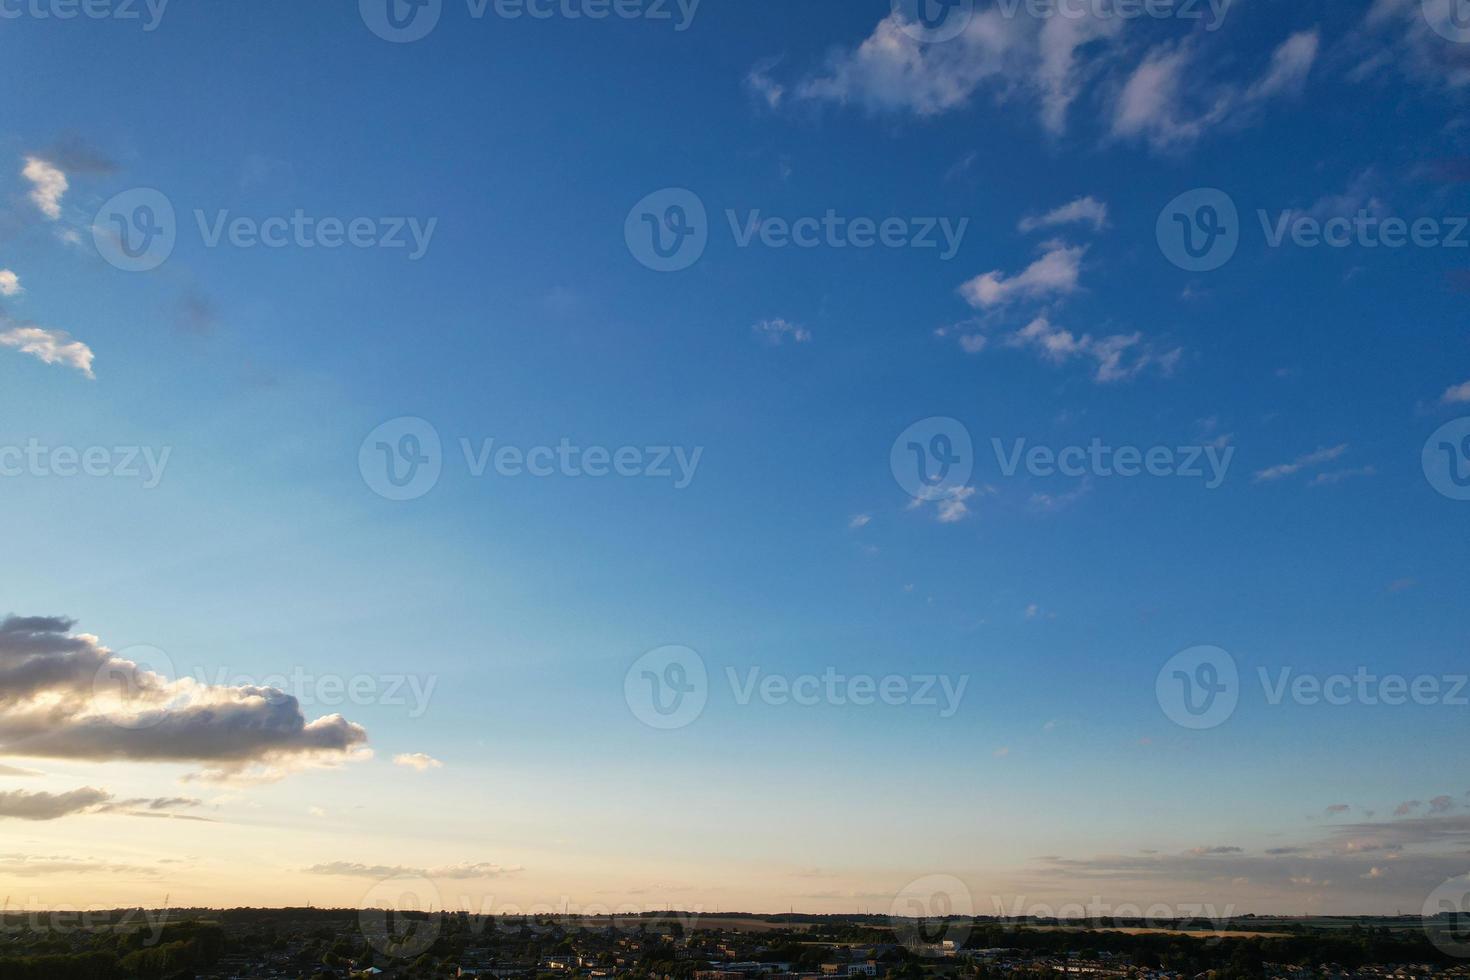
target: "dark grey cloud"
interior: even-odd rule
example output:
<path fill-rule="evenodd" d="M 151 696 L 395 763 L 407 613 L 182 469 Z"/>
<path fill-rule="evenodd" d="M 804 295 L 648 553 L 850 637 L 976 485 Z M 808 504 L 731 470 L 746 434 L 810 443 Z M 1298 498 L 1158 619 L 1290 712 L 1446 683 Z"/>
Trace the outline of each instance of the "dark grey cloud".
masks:
<path fill-rule="evenodd" d="M 79 789 L 57 794 L 42 791 L 30 792 L 19 790 L 0 793 L 0 818 L 8 818 L 39 821 L 54 820 L 74 813 L 91 811 L 111 798 L 110 793 L 91 787 L 84 787 Z"/>
<path fill-rule="evenodd" d="M 280 767 L 303 763 L 339 761 L 366 743 L 366 730 L 336 714 L 307 721 L 296 698 L 273 688 L 250 686 L 209 686 L 186 678 L 174 681 L 113 653 L 92 635 L 73 633 L 74 621 L 61 617 L 11 617 L 0 621 L 0 754 L 24 757 L 106 760 L 210 762 L 215 765 L 214 775 L 227 777 L 253 765 Z"/>
<path fill-rule="evenodd" d="M 119 168 L 115 161 L 74 133 L 67 133 L 58 138 L 53 144 L 35 155 L 48 161 L 68 174 L 106 176 L 115 173 Z"/>
<path fill-rule="evenodd" d="M 139 798 L 117 800 L 107 791 L 91 786 L 60 793 L 19 790 L 0 792 L 0 818 L 45 821 L 83 813 L 116 813 L 168 817 L 179 816 L 169 811 L 201 806 L 200 800 L 182 797 Z"/>

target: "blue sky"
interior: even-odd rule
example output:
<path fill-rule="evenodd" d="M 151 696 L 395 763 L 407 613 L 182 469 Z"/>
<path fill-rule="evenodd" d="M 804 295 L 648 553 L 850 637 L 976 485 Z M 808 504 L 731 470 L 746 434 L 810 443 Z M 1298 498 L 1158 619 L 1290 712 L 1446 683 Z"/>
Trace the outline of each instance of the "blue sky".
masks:
<path fill-rule="evenodd" d="M 174 748 L 101 748 L 0 723 L 8 774 L 0 796 L 13 810 L 55 803 L 56 819 L 11 821 L 26 839 L 0 877 L 40 901 L 143 901 L 155 891 L 198 902 L 356 901 L 381 870 L 436 872 L 444 893 L 755 909 L 881 907 L 912 878 L 944 872 L 989 895 L 1224 901 L 1263 911 L 1409 908 L 1462 867 L 1469 785 L 1445 760 L 1464 735 L 1463 706 L 1268 704 L 1256 670 L 1444 677 L 1465 671 L 1468 504 L 1436 491 L 1420 460 L 1427 438 L 1470 411 L 1466 247 L 1272 246 L 1262 224 L 1428 218 L 1452 240 L 1467 201 L 1469 46 L 1453 37 L 1450 2 L 1290 5 L 1238 0 L 1221 20 L 1050 16 L 979 3 L 948 40 L 920 41 L 911 15 L 883 4 L 698 4 L 691 18 L 507 19 L 446 0 L 434 31 L 408 44 L 376 37 L 353 6 L 172 2 L 158 20 L 38 18 L 31 4 L 0 20 L 0 60 L 11 90 L 0 145 L 0 339 L 0 446 L 168 450 L 160 479 L 10 474 L 0 613 L 72 619 L 35 635 L 94 634 L 77 655 L 127 663 L 143 645 L 167 655 L 180 723 Z M 424 711 L 380 695 L 334 706 L 290 689 L 284 717 L 347 719 L 250 750 L 215 742 L 202 702 L 266 710 L 246 688 L 298 669 L 315 676 L 434 679 Z M 967 676 L 951 717 L 921 705 L 739 704 L 725 674 Z M 1191 477 L 1005 475 L 991 444 L 1210 448 L 1231 460 L 1217 489 Z M 460 446 L 678 447 L 701 452 L 691 478 L 472 475 Z M 255 223 L 300 212 L 317 219 L 433 222 L 423 248 L 208 245 L 220 212 Z M 965 223 L 957 248 L 741 246 L 732 228 L 761 218 Z M 1229 650 L 1243 678 L 1234 716 L 1207 731 L 1173 725 L 1154 689 L 1168 658 L 1202 643 Z M 697 651 L 710 677 L 704 713 L 677 731 L 648 728 L 624 697 L 624 677 L 644 653 L 674 643 Z M 955 419 L 973 439 L 972 477 L 944 500 L 914 503 L 888 462 L 900 432 L 930 418 Z M 358 465 L 369 432 L 403 416 L 426 420 L 442 442 L 442 475 L 415 500 L 384 500 Z M 652 272 L 624 234 L 631 208 L 670 187 L 689 190 L 704 207 L 708 246 L 686 269 Z M 1157 231 L 1166 205 L 1200 187 L 1223 191 L 1237 210 L 1232 258 L 1207 272 L 1179 269 Z M 175 211 L 173 253 L 144 273 L 108 262 L 106 204 L 154 188 Z M 70 793 L 85 786 L 124 800 L 165 800 L 199 873 L 169 871 L 152 822 Z"/>

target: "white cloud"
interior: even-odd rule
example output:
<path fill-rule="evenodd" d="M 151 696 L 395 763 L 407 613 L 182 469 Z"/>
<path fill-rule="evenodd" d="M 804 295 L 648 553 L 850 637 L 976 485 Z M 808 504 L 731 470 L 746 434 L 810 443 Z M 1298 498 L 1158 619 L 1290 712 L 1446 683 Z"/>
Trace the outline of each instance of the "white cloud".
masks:
<path fill-rule="evenodd" d="M 19 277 L 11 269 L 0 269 L 0 296 L 13 297 L 24 291 L 20 284 Z"/>
<path fill-rule="evenodd" d="M 803 327 L 779 318 L 760 321 L 753 325 L 752 329 L 756 335 L 773 346 L 781 345 L 788 337 L 795 343 L 803 343 L 810 342 L 812 338 L 810 331 Z"/>
<path fill-rule="evenodd" d="M 1077 357 L 1089 358 L 1094 364 L 1094 378 L 1099 383 L 1112 383 L 1132 379 L 1149 368 L 1155 368 L 1166 376 L 1172 374 L 1184 352 L 1179 347 L 1161 353 L 1144 341 L 1139 332 L 1094 338 L 1089 334 L 1078 336 L 1068 330 L 1053 325 L 1046 316 L 1038 316 L 1021 329 L 1007 336 L 1006 346 L 1032 349 L 1053 364 L 1063 364 Z"/>
<path fill-rule="evenodd" d="M 871 521 L 871 515 L 865 513 L 852 516 L 848 525 L 850 529 L 857 529 L 867 526 Z"/>
<path fill-rule="evenodd" d="M 1204 70 L 1197 63 L 1197 48 L 1187 43 L 1158 45 L 1150 50 L 1123 86 L 1113 106 L 1112 132 L 1117 138 L 1144 138 L 1156 149 L 1171 149 L 1194 142 L 1213 126 L 1227 122 L 1244 123 L 1269 99 L 1299 94 L 1315 61 L 1320 41 L 1317 30 L 1294 33 L 1276 49 L 1263 75 L 1243 90 L 1237 85 L 1196 82 Z"/>
<path fill-rule="evenodd" d="M 968 102 L 978 87 L 987 80 L 1001 81 L 1021 41 L 1021 19 L 1006 20 L 996 8 L 974 15 L 959 37 L 934 45 L 916 39 L 898 11 L 885 18 L 856 49 L 833 56 L 822 72 L 803 80 L 797 90 L 799 97 L 842 104 L 856 103 L 872 111 L 905 111 L 927 117 L 958 108 Z"/>
<path fill-rule="evenodd" d="M 753 66 L 748 73 L 745 80 L 747 88 L 773 110 L 779 108 L 785 95 L 785 88 L 771 77 L 770 73 L 780 59 L 765 59 Z"/>
<path fill-rule="evenodd" d="M 1320 44 L 1319 34 L 1315 29 L 1293 34 L 1275 50 L 1267 73 L 1247 90 L 1246 99 L 1251 101 L 1260 100 L 1280 95 L 1292 95 L 1299 94 L 1316 59 Z"/>
<path fill-rule="evenodd" d="M 1106 226 L 1108 211 L 1106 204 L 1089 195 L 1075 200 L 1039 216 L 1026 216 L 1018 225 L 1020 232 L 1029 232 L 1039 229 L 1074 223 L 1090 223 L 1096 231 L 1100 231 Z"/>
<path fill-rule="evenodd" d="M 1383 72 L 1397 72 L 1432 86 L 1457 90 L 1470 86 L 1470 58 L 1466 57 L 1464 46 L 1450 42 L 1434 29 L 1436 24 L 1451 36 L 1460 36 L 1453 18 L 1460 0 L 1375 0 L 1351 43 L 1359 50 L 1361 60 L 1349 77 L 1354 80 L 1362 80 Z"/>
<path fill-rule="evenodd" d="M 1443 404 L 1455 404 L 1470 403 L 1470 380 L 1460 384 L 1449 387 L 1442 396 L 1441 400 Z"/>
<path fill-rule="evenodd" d="M 66 174 L 50 163 L 38 157 L 27 157 L 22 176 L 31 182 L 33 186 L 29 196 L 33 203 L 51 220 L 59 220 L 61 213 L 61 200 L 69 186 Z"/>
<path fill-rule="evenodd" d="M 1254 478 L 1256 482 L 1270 482 L 1293 475 L 1304 469 L 1314 467 L 1340 458 L 1348 449 L 1348 444 L 1341 444 L 1333 447 L 1323 448 L 1300 456 L 1288 463 L 1279 464 L 1256 472 Z"/>
<path fill-rule="evenodd" d="M 959 36 L 941 43 L 926 43 L 898 11 L 883 19 L 860 45 L 832 56 L 822 70 L 807 77 L 796 87 L 798 97 L 844 104 L 855 103 L 870 111 L 933 116 L 968 105 L 984 86 L 999 99 L 1019 97 L 1037 104 L 1042 127 L 1051 135 L 1065 132 L 1070 108 L 1086 86 L 1104 69 L 1118 46 L 1100 44 L 1120 37 L 1124 20 L 1115 16 L 1007 17 L 999 6 L 974 13 Z M 1079 56 L 1087 48 L 1088 58 Z"/>
<path fill-rule="evenodd" d="M 1019 274 L 1009 277 L 997 270 L 980 275 L 963 284 L 959 290 L 963 298 L 972 306 L 978 308 L 994 308 L 1022 298 L 1037 299 L 1070 294 L 1078 290 L 1081 261 L 1087 250 L 1086 246 L 1068 246 L 1056 241 L 1045 245 L 1046 252 Z"/>
<path fill-rule="evenodd" d="M 393 763 L 398 766 L 415 769 L 417 771 L 422 772 L 432 769 L 438 769 L 443 767 L 443 762 L 424 753 L 418 752 L 416 753 L 406 753 L 398 754 L 393 757 Z"/>
<path fill-rule="evenodd" d="M 95 378 L 92 367 L 94 353 L 84 342 L 73 340 L 67 332 L 32 326 L 17 326 L 0 331 L 0 346 L 13 348 L 36 357 L 48 364 L 59 364 L 74 368 L 89 378 Z M 4 326 L 5 320 L 0 317 L 0 326 Z"/>
<path fill-rule="evenodd" d="M 957 522 L 965 518 L 969 512 L 966 502 L 975 495 L 976 491 L 974 487 L 962 487 L 956 489 L 951 495 L 938 501 L 937 506 L 939 523 L 952 523 Z"/>

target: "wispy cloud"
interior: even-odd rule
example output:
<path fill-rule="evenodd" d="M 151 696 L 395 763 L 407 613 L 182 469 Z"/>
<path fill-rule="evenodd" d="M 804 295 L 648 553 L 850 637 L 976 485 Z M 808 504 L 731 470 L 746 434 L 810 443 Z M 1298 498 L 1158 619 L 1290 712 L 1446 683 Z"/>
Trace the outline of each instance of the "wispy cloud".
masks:
<path fill-rule="evenodd" d="M 1264 73 L 1247 87 L 1198 81 L 1206 72 L 1197 63 L 1201 55 L 1192 43 L 1165 43 L 1152 48 L 1125 82 L 1113 106 L 1111 130 L 1115 138 L 1142 138 L 1156 149 L 1172 149 L 1194 142 L 1218 124 L 1246 122 L 1267 100 L 1299 93 L 1315 61 L 1319 45 L 1319 34 L 1314 30 L 1292 35 L 1276 49 Z"/>
<path fill-rule="evenodd" d="M 8 268 L 0 268 L 0 296 L 7 297 L 13 297 L 23 292 L 18 275 Z"/>
<path fill-rule="evenodd" d="M 1044 254 L 1019 273 L 1009 276 L 997 269 L 975 277 L 960 286 L 960 295 L 977 310 L 998 307 L 1020 299 L 1044 299 L 1071 294 L 1079 288 L 1079 279 L 1082 260 L 1087 251 L 1087 246 L 1070 246 L 1057 242 L 1046 244 Z"/>
<path fill-rule="evenodd" d="M 1302 455 L 1289 462 L 1276 465 L 1257 471 L 1254 475 L 1255 482 L 1272 482 L 1295 474 L 1305 469 L 1316 467 L 1339 458 L 1348 450 L 1348 444 L 1341 444 L 1333 447 L 1324 448 Z"/>
<path fill-rule="evenodd" d="M 398 865 L 371 865 L 354 862 L 336 861 L 314 865 L 303 869 L 304 873 L 317 875 L 382 879 L 398 877 L 419 877 L 435 879 L 484 879 L 500 877 L 522 871 L 520 866 L 509 867 L 488 863 L 471 863 L 434 867 L 418 867 Z"/>
<path fill-rule="evenodd" d="M 119 813 L 141 815 L 168 815 L 167 811 L 200 806 L 200 800 L 182 797 L 137 798 L 118 800 L 109 792 L 93 787 L 81 788 L 61 793 L 19 790 L 0 792 L 0 817 L 34 821 L 46 821 L 83 813 Z"/>
<path fill-rule="evenodd" d="M 393 758 L 393 763 L 398 766 L 413 769 L 420 772 L 442 768 L 444 764 L 439 760 L 425 753 L 417 752 L 397 754 Z"/>
<path fill-rule="evenodd" d="M 94 353 L 87 344 L 73 339 L 68 332 L 27 325 L 0 329 L 0 346 L 9 347 L 38 358 L 45 363 L 70 367 L 76 369 L 89 378 L 95 378 L 93 367 Z M 0 315 L 0 328 L 6 327 L 8 321 Z"/>
<path fill-rule="evenodd" d="M 755 335 L 772 346 L 779 346 L 788 339 L 796 343 L 808 343 L 812 338 L 810 331 L 799 325 L 780 318 L 759 321 L 751 327 Z"/>
<path fill-rule="evenodd" d="M 62 199 L 69 186 L 66 174 L 51 163 L 40 157 L 27 157 L 21 175 L 31 183 L 30 199 L 45 216 L 52 220 L 58 220 L 61 215 L 61 205 Z"/>
<path fill-rule="evenodd" d="M 1080 198 L 1038 216 L 1027 216 L 1020 221 L 1018 227 L 1021 232 L 1029 232 L 1041 229 L 1077 223 L 1090 224 L 1094 230 L 1100 231 L 1107 226 L 1108 209 L 1106 204 L 1089 195 Z"/>

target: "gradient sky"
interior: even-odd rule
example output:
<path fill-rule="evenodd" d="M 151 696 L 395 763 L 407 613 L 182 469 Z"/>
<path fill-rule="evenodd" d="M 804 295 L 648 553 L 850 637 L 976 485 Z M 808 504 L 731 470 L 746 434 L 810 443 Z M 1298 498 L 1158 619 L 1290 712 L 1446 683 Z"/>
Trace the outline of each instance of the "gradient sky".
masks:
<path fill-rule="evenodd" d="M 0 888 L 16 904 L 357 904 L 384 874 L 428 872 L 447 904 L 883 910 L 909 880 L 942 873 L 966 882 L 978 910 L 1094 897 L 1288 912 L 1416 910 L 1440 881 L 1467 870 L 1466 706 L 1268 703 L 1256 673 L 1454 675 L 1467 668 L 1470 504 L 1436 492 L 1420 461 L 1431 432 L 1470 412 L 1470 247 L 1270 247 L 1259 218 L 1432 217 L 1448 228 L 1470 211 L 1470 44 L 1443 35 L 1452 0 L 1293 4 L 1238 0 L 1224 19 L 1049 17 L 982 3 L 958 38 L 916 41 L 910 16 L 883 3 L 704 1 L 691 20 L 481 17 L 449 0 L 433 33 L 409 44 L 378 38 L 355 5 L 172 1 L 159 20 L 38 18 L 28 3 L 0 17 L 0 271 L 0 415 L 0 447 L 143 447 L 170 455 L 162 479 L 7 474 L 0 615 L 66 618 L 84 655 L 160 668 L 189 725 L 165 752 L 92 725 L 91 682 L 60 694 L 76 732 L 17 735 L 27 692 L 0 689 Z M 470 475 L 459 442 L 703 449 L 693 480 Z M 1226 479 L 1004 474 L 990 440 L 1064 446 L 1107 444 L 1233 449 Z M 739 704 L 724 675 L 762 673 L 968 676 L 957 712 L 916 705 Z M 436 221 L 427 250 L 208 247 L 193 214 L 265 217 Z M 746 215 L 969 220 L 957 249 L 738 246 L 725 211 Z M 1155 695 L 1155 677 L 1175 653 L 1205 643 L 1230 651 L 1243 679 L 1234 716 L 1207 731 L 1174 725 Z M 645 726 L 624 699 L 624 675 L 645 652 L 676 643 L 699 652 L 711 678 L 704 713 L 677 731 Z M 890 470 L 890 447 L 910 424 L 936 416 L 960 421 L 976 445 L 969 487 L 946 501 L 915 503 Z M 384 500 L 363 477 L 358 452 L 375 426 L 403 416 L 427 419 L 445 447 L 438 485 L 413 501 Z M 102 258 L 92 232 L 104 202 L 138 187 L 159 190 L 177 211 L 177 247 L 156 270 L 124 272 Z M 651 272 L 624 238 L 630 208 L 662 188 L 688 188 L 708 210 L 709 248 L 687 270 Z M 1192 273 L 1171 263 L 1155 232 L 1163 209 L 1194 188 L 1219 188 L 1239 207 L 1238 250 L 1222 268 Z M 319 720 L 346 741 L 245 748 L 207 702 Z M 371 679 L 383 695 L 344 705 L 289 685 L 299 704 L 242 690 L 296 674 Z M 421 713 L 405 684 L 407 675 L 433 688 Z"/>

